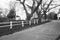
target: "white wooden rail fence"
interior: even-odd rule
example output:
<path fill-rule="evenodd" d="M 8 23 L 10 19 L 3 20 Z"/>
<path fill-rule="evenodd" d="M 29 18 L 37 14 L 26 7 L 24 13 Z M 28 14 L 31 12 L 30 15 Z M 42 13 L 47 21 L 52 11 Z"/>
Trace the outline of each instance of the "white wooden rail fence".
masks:
<path fill-rule="evenodd" d="M 2 22 L 2 23 L 0 23 L 0 25 L 2 25 L 2 26 L 0 26 L 0 29 L 1 27 L 10 27 L 11 30 L 13 26 L 22 25 L 23 28 L 25 24 L 28 24 L 31 25 L 33 23 L 36 24 L 37 23 L 38 24 L 38 19 L 30 20 L 29 21 L 10 21 L 10 22 Z M 7 24 L 7 25 L 3 25 L 3 24 Z M 14 25 L 13 23 L 15 23 Z M 9 24 L 9 25 L 8 25 Z"/>

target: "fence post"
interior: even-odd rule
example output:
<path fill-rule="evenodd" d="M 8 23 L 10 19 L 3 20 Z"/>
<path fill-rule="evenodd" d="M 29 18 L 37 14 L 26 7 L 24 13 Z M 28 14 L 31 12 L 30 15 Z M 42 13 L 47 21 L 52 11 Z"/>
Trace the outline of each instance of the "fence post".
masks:
<path fill-rule="evenodd" d="M 12 29 L 12 21 L 10 21 L 10 29 Z"/>
<path fill-rule="evenodd" d="M 35 23 L 35 18 L 34 20 L 34 25 Z"/>
<path fill-rule="evenodd" d="M 31 25 L 31 21 L 29 21 L 29 25 Z"/>
<path fill-rule="evenodd" d="M 37 20 L 37 25 L 38 23 L 38 18 Z"/>
<path fill-rule="evenodd" d="M 24 27 L 24 21 L 22 21 L 22 27 Z"/>

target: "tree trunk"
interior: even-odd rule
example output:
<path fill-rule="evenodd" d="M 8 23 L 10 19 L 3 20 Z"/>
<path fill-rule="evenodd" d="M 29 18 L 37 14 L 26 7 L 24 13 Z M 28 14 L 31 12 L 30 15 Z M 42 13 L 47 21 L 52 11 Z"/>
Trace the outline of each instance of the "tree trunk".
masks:
<path fill-rule="evenodd" d="M 39 21 L 37 22 L 41 23 L 41 11 L 39 11 L 37 10 L 36 12 L 38 16 Z"/>

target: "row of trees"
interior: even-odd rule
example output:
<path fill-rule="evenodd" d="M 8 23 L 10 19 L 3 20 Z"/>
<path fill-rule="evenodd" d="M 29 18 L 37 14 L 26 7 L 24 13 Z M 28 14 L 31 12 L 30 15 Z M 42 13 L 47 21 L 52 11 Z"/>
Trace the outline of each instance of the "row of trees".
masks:
<path fill-rule="evenodd" d="M 47 19 L 47 12 L 49 12 L 50 10 L 57 7 L 60 6 L 60 5 L 56 5 L 51 3 L 52 3 L 54 0 L 51 0 L 48 2 L 48 0 L 44 2 L 43 2 L 43 0 L 32 0 L 33 3 L 31 7 L 30 5 L 26 4 L 25 3 L 27 0 L 16 0 L 20 2 L 20 4 L 22 4 L 27 16 L 27 20 L 31 20 L 31 18 L 36 11 L 37 15 L 38 15 L 38 18 L 40 23 L 41 22 L 41 19 L 44 14 L 44 18 L 45 20 Z M 12 18 L 16 16 L 16 14 L 15 14 L 16 12 L 15 12 L 15 7 L 13 7 L 10 11 L 8 15 L 8 18 Z M 26 7 L 26 5 L 32 11 L 29 13 Z M 50 8 L 51 5 L 55 5 L 54 7 Z M 15 15 L 13 16 L 13 14 Z M 42 13 L 44 13 L 42 14 Z M 48 3 L 47 2 L 48 2 Z M 15 5 L 15 4 L 14 5 Z M 11 16 L 10 16 L 11 15 Z"/>

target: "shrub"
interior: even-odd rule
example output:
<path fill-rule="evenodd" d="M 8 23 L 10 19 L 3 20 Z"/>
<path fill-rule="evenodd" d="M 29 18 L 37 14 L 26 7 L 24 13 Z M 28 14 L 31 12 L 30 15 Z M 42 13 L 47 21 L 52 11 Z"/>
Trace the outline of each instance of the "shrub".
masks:
<path fill-rule="evenodd" d="M 0 22 L 4 22 L 9 21 L 7 18 L 0 17 Z"/>

